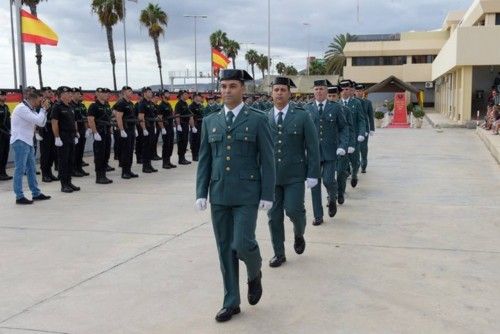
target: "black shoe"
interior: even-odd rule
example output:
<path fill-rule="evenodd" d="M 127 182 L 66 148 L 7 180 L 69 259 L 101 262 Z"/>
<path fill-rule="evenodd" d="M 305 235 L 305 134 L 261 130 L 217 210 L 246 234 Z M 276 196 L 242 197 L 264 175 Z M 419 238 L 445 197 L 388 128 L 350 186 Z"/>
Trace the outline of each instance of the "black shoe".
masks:
<path fill-rule="evenodd" d="M 53 180 L 52 178 L 47 176 L 43 176 L 42 178 L 42 182 L 49 183 L 53 181 Z"/>
<path fill-rule="evenodd" d="M 158 161 L 163 159 L 159 156 L 157 155 L 152 158 L 153 161 Z"/>
<path fill-rule="evenodd" d="M 343 195 L 338 195 L 338 200 L 337 198 L 338 204 L 342 205 L 343 203 L 344 205 L 345 199 Z"/>
<path fill-rule="evenodd" d="M 171 168 L 170 164 L 163 164 L 162 167 L 164 169 L 171 169 L 172 167 Z"/>
<path fill-rule="evenodd" d="M 334 217 L 336 215 L 337 211 L 337 209 L 336 200 L 332 200 L 334 201 L 329 201 L 328 208 L 329 217 Z"/>
<path fill-rule="evenodd" d="M 279 267 L 284 263 L 286 262 L 286 257 L 283 255 L 275 255 L 269 262 L 269 266 L 273 268 L 275 268 Z"/>
<path fill-rule="evenodd" d="M 177 168 L 177 165 L 175 165 L 171 163 L 169 163 L 170 167 L 173 168 Z"/>
<path fill-rule="evenodd" d="M 185 159 L 183 159 L 179 161 L 179 165 L 187 165 L 191 164 L 191 162 Z"/>
<path fill-rule="evenodd" d="M 323 222 L 323 218 L 315 218 L 312 224 L 315 226 L 318 226 L 322 224 Z"/>
<path fill-rule="evenodd" d="M 138 178 L 139 176 L 139 175 L 132 172 L 129 172 L 129 174 L 130 174 L 132 178 Z"/>
<path fill-rule="evenodd" d="M 258 276 L 251 281 L 248 282 L 248 291 L 247 298 L 250 305 L 255 305 L 260 301 L 262 294 L 263 289 L 262 288 L 261 280 L 262 276 L 262 272 L 259 272 Z"/>
<path fill-rule="evenodd" d="M 49 176 L 52 180 L 53 181 L 59 181 L 59 177 L 53 176 L 55 175 L 51 175 Z"/>
<path fill-rule="evenodd" d="M 294 248 L 295 252 L 300 255 L 301 254 L 304 252 L 306 244 L 305 240 L 303 236 L 297 236 L 295 237 Z"/>
<path fill-rule="evenodd" d="M 79 169 L 78 171 L 85 176 L 89 176 L 91 174 L 82 169 Z"/>
<path fill-rule="evenodd" d="M 113 180 L 109 179 L 106 177 L 101 177 L 96 179 L 96 184 L 109 184 L 113 183 Z"/>
<path fill-rule="evenodd" d="M 222 322 L 229 321 L 232 317 L 232 316 L 240 313 L 241 311 L 239 306 L 234 307 L 224 308 L 219 311 L 216 316 L 215 319 L 217 322 Z"/>
<path fill-rule="evenodd" d="M 0 181 L 4 181 L 11 180 L 13 177 L 6 174 L 2 174 L 1 176 L 0 174 Z"/>
<path fill-rule="evenodd" d="M 156 169 L 153 167 L 151 167 L 152 172 L 154 173 L 158 172 L 158 169 Z"/>
<path fill-rule="evenodd" d="M 61 192 L 66 193 L 72 193 L 74 191 L 69 185 L 65 185 L 61 187 Z"/>
<path fill-rule="evenodd" d="M 364 168 L 362 168 L 361 173 L 365 174 L 366 172 L 366 167 Z"/>
<path fill-rule="evenodd" d="M 122 174 L 121 178 L 124 179 L 131 179 L 132 177 L 130 173 L 122 173 Z"/>
<path fill-rule="evenodd" d="M 356 187 L 358 183 L 358 179 L 356 178 L 352 178 L 351 181 L 351 185 L 354 189 Z"/>
<path fill-rule="evenodd" d="M 90 165 L 89 164 L 85 162 L 82 162 L 82 167 L 86 167 Z"/>
<path fill-rule="evenodd" d="M 39 194 L 41 195 L 35 196 L 31 199 L 34 201 L 38 201 L 47 200 L 51 199 L 51 196 L 47 196 L 43 194 Z"/>
<path fill-rule="evenodd" d="M 33 201 L 31 200 L 26 199 L 28 198 L 23 197 L 19 199 L 16 199 L 16 204 L 25 205 L 33 204 Z"/>
<path fill-rule="evenodd" d="M 36 171 L 36 175 L 40 175 L 41 174 L 40 171 Z"/>
<path fill-rule="evenodd" d="M 143 167 L 142 172 L 145 173 L 151 173 L 153 172 L 152 168 L 147 167 Z"/>
<path fill-rule="evenodd" d="M 116 169 L 108 165 L 106 167 L 106 172 L 116 171 L 114 170 Z"/>
<path fill-rule="evenodd" d="M 69 187 L 72 189 L 74 190 L 72 191 L 80 191 L 81 188 L 77 186 L 73 185 L 75 184 L 69 183 Z"/>
<path fill-rule="evenodd" d="M 72 176 L 75 177 L 83 177 L 86 175 L 84 174 L 79 171 L 73 171 Z"/>

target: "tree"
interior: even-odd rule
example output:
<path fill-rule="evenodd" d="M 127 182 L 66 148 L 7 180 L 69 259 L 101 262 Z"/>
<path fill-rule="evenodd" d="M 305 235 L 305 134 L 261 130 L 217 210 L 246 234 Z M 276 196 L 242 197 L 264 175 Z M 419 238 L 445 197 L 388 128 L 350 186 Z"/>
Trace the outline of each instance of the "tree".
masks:
<path fill-rule="evenodd" d="M 258 61 L 259 57 L 259 55 L 256 50 L 251 49 L 249 50 L 248 50 L 245 56 L 246 61 L 248 62 L 251 67 L 252 75 L 255 81 L 255 65 Z"/>
<path fill-rule="evenodd" d="M 41 46 L 38 44 L 35 45 L 36 58 L 36 62 L 38 69 L 39 83 L 41 89 L 43 87 L 42 72 L 41 68 L 42 60 L 42 55 Z M 21 0 L 22 4 L 28 6 L 32 15 L 37 16 L 37 7 L 39 3 L 44 0 Z"/>
<path fill-rule="evenodd" d="M 325 62 L 316 59 L 316 60 L 311 61 L 309 67 L 309 71 L 310 75 L 325 75 L 326 73 L 326 69 Z"/>
<path fill-rule="evenodd" d="M 238 42 L 234 40 L 227 40 L 223 46 L 224 51 L 228 57 L 232 59 L 233 70 L 234 69 L 236 69 L 235 59 L 237 56 L 240 49 L 240 46 Z"/>
<path fill-rule="evenodd" d="M 211 47 L 221 51 L 228 40 L 227 34 L 220 30 L 218 30 L 213 33 L 209 36 Z"/>
<path fill-rule="evenodd" d="M 164 35 L 167 26 L 168 20 L 168 16 L 166 12 L 162 10 L 160 6 L 156 4 L 149 3 L 147 7 L 141 11 L 139 19 L 140 23 L 148 29 L 149 36 L 153 39 L 156 57 L 159 70 L 161 87 L 163 90 L 162 65 L 159 47 L 159 37 Z"/>
<path fill-rule="evenodd" d="M 92 10 L 98 17 L 100 23 L 106 30 L 108 45 L 112 67 L 113 80 L 114 90 L 117 91 L 116 77 L 115 68 L 116 60 L 113 41 L 113 26 L 119 21 L 123 20 L 123 7 L 122 0 L 92 0 L 91 6 Z"/>
<path fill-rule="evenodd" d="M 290 75 L 290 76 L 294 75 L 298 75 L 298 71 L 294 66 L 290 65 L 291 66 L 287 66 L 284 71 L 284 75 Z"/>
<path fill-rule="evenodd" d="M 276 68 L 277 72 L 279 75 L 283 75 L 284 74 L 286 69 L 286 65 L 282 62 L 278 62 L 276 65 Z"/>
<path fill-rule="evenodd" d="M 256 64 L 259 69 L 260 71 L 261 69 L 262 77 L 263 79 L 265 76 L 265 72 L 268 68 L 268 57 L 263 54 L 260 54 L 258 57 L 257 63 Z"/>
<path fill-rule="evenodd" d="M 334 37 L 333 42 L 329 44 L 328 49 L 325 54 L 326 66 L 326 70 L 328 74 L 334 74 L 342 76 L 343 74 L 343 69 L 346 63 L 346 58 L 344 54 L 344 49 L 347 42 L 355 41 L 357 39 L 355 35 L 348 34 L 340 34 Z"/>

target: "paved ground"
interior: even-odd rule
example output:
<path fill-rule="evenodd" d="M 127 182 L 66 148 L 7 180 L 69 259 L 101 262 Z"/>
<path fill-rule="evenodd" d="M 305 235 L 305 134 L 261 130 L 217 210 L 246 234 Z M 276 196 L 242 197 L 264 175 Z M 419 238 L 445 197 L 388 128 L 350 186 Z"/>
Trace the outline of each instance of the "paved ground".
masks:
<path fill-rule="evenodd" d="M 10 184 L 0 183 L 0 334 L 56 333 L 84 334 L 177 333 L 500 333 L 500 175 L 498 166 L 473 131 L 460 129 L 445 130 L 441 134 L 428 127 L 421 130 L 405 129 L 380 129 L 372 140 L 369 172 L 361 177 L 359 188 L 349 192 L 347 201 L 335 219 L 319 227 L 308 226 L 306 233 L 307 249 L 302 257 L 293 253 L 292 240 L 287 240 L 288 262 L 280 269 L 263 268 L 264 294 L 260 304 L 253 308 L 243 301 L 242 313 L 226 324 L 218 324 L 212 319 L 221 305 L 222 287 L 214 240 L 208 214 L 193 212 L 195 166 L 141 176 L 138 181 L 119 180 L 117 171 L 111 174 L 116 183 L 108 187 L 95 185 L 90 178 L 74 181 L 84 189 L 78 194 L 61 194 L 56 184 L 43 185 L 43 191 L 55 197 L 50 201 L 29 207 L 15 207 Z M 258 236 L 265 262 L 272 256 L 265 214 L 259 214 Z M 312 219 L 309 193 L 307 197 L 308 221 Z M 246 283 L 241 279 L 242 295 L 246 293 Z"/>

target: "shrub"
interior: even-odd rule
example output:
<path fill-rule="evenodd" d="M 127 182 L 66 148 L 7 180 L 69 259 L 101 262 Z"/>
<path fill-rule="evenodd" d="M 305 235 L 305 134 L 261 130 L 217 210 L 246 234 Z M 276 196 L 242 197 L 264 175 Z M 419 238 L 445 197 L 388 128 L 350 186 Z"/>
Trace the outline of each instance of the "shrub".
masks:
<path fill-rule="evenodd" d="M 384 116 L 384 112 L 380 111 L 375 111 L 374 117 L 377 119 L 383 119 L 385 115 Z"/>
<path fill-rule="evenodd" d="M 425 116 L 425 112 L 423 110 L 420 106 L 415 106 L 415 107 L 412 113 L 415 118 L 423 118 Z"/>

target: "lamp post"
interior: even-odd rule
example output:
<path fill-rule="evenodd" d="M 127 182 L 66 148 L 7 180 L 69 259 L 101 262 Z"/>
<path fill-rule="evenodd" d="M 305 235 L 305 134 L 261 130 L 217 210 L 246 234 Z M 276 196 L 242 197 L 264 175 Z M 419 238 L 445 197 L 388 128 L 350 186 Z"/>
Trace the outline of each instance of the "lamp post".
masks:
<path fill-rule="evenodd" d="M 310 68 L 309 64 L 310 54 L 310 23 L 304 22 L 303 25 L 306 26 L 307 30 L 307 59 L 306 63 L 307 69 L 307 74 L 309 77 L 310 73 Z"/>
<path fill-rule="evenodd" d="M 197 67 L 197 19 L 200 18 L 206 19 L 209 16 L 205 15 L 184 15 L 184 17 L 189 18 L 193 18 L 194 22 L 194 36 L 195 56 L 195 91 L 198 92 L 197 80 L 198 76 Z"/>

